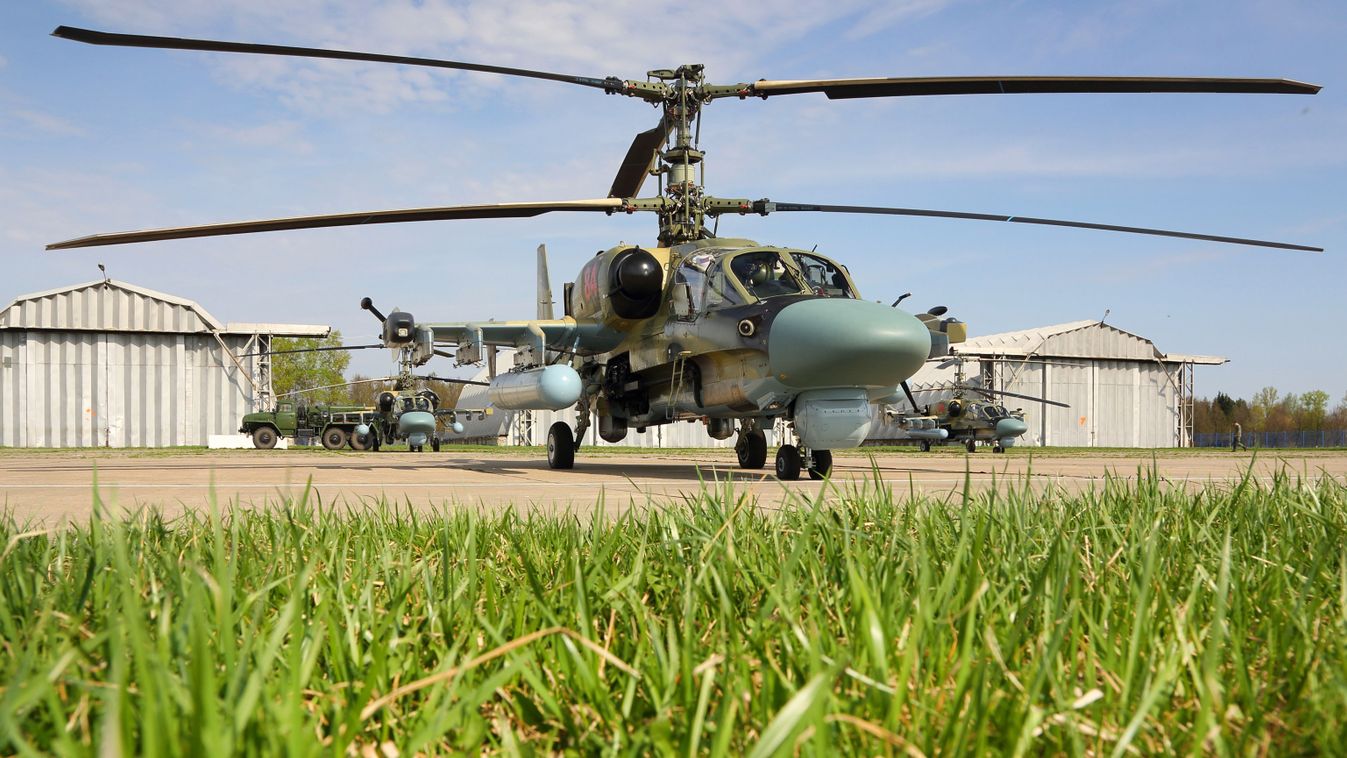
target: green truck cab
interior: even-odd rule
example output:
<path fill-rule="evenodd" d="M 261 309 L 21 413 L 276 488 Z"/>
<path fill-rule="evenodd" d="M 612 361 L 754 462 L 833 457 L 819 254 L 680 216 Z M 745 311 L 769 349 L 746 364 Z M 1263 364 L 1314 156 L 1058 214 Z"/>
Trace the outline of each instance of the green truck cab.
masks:
<path fill-rule="evenodd" d="M 375 409 L 355 406 L 314 405 L 308 406 L 284 399 L 278 403 L 274 411 L 250 413 L 244 416 L 239 431 L 251 436 L 254 446 L 259 449 L 273 449 L 280 437 L 318 437 L 326 449 L 333 450 L 340 449 L 348 445 L 361 451 L 366 445 L 365 440 L 355 432 L 357 426 L 371 424 L 379 415 Z"/>

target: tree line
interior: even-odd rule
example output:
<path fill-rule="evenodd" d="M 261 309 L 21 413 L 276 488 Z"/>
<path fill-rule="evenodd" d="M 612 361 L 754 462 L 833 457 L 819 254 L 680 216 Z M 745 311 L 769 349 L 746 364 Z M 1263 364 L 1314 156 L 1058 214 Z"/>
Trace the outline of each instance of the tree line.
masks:
<path fill-rule="evenodd" d="M 1194 433 L 1226 433 L 1232 431 L 1237 422 L 1245 432 L 1282 432 L 1336 430 L 1347 429 L 1347 394 L 1330 409 L 1330 396 L 1322 390 L 1313 390 L 1301 394 L 1291 393 L 1282 395 L 1276 387 L 1265 387 L 1254 394 L 1253 399 L 1234 398 L 1220 391 L 1212 398 L 1201 398 L 1194 401 Z"/>

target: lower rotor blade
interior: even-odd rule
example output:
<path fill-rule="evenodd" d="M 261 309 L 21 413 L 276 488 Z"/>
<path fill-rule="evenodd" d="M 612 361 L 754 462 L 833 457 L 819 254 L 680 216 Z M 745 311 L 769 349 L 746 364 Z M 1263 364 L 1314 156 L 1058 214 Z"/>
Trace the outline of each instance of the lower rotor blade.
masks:
<path fill-rule="evenodd" d="M 453 378 L 448 378 L 431 375 L 418 375 L 414 378 L 424 380 L 458 384 L 480 386 L 490 386 L 490 382 L 485 382 Z"/>
<path fill-rule="evenodd" d="M 1022 399 L 1063 408 L 1071 408 L 1068 404 L 1039 397 L 1021 394 L 1005 391 L 973 387 L 967 387 L 971 390 L 987 396 L 997 395 Z"/>
<path fill-rule="evenodd" d="M 301 353 L 329 351 L 343 351 L 378 348 L 383 348 L 387 346 L 380 344 L 372 344 L 370 345 L 338 346 L 328 346 L 309 348 L 292 349 L 288 350 L 263 351 L 241 354 L 241 357 L 248 357 L 266 355 L 275 355 Z"/>
<path fill-rule="evenodd" d="M 504 203 L 498 204 L 436 207 L 284 218 L 93 235 L 48 245 L 46 250 L 53 250 L 201 237 L 207 237 L 275 231 L 425 221 L 531 217 L 551 212 L 612 212 L 624 206 L 622 200 L 613 198 L 566 201 Z"/>
<path fill-rule="evenodd" d="M 914 413 L 919 413 L 920 409 L 909 386 L 908 382 L 905 380 L 899 384 L 912 408 Z"/>
<path fill-rule="evenodd" d="M 662 119 L 660 123 L 654 128 L 636 135 L 613 181 L 608 194 L 609 198 L 631 198 L 636 196 L 649 173 L 650 166 L 654 162 L 657 152 L 666 140 L 669 129 L 666 121 Z"/>
<path fill-rule="evenodd" d="M 841 205 L 824 205 L 774 202 L 763 200 L 752 203 L 752 210 L 763 215 L 773 212 L 820 212 L 889 215 L 993 221 L 1088 229 L 1189 239 L 1244 245 L 1313 252 L 1324 252 L 1323 248 L 1289 243 L 1149 228 L 1020 216 L 908 208 Z"/>

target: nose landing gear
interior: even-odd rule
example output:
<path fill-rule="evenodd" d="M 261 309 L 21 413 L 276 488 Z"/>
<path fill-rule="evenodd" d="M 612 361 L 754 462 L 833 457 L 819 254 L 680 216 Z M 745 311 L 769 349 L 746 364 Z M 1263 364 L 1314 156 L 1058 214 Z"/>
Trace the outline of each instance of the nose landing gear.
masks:
<path fill-rule="evenodd" d="M 806 469 L 811 480 L 822 480 L 830 475 L 834 463 L 831 450 L 814 450 L 787 444 L 781 446 L 776 454 L 775 469 L 778 478 L 785 481 L 799 480 L 802 469 Z"/>

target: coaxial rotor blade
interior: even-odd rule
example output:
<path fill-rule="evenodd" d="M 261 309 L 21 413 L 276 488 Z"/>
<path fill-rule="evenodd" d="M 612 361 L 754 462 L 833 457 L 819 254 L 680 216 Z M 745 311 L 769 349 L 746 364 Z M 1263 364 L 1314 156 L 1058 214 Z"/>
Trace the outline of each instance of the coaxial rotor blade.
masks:
<path fill-rule="evenodd" d="M 51 33 L 56 37 L 97 45 L 274 55 L 390 63 L 482 72 L 563 82 L 602 89 L 610 93 L 623 92 L 624 82 L 616 77 L 598 78 L 524 69 L 437 59 L 315 48 L 170 37 L 114 33 L 63 26 L 59 26 Z"/>
<path fill-rule="evenodd" d="M 1224 243 L 1313 252 L 1323 252 L 1323 248 L 1289 243 L 1149 228 L 1020 216 L 908 208 L 842 205 L 823 205 L 773 202 L 768 200 L 752 202 L 749 211 L 765 215 L 774 212 L 796 212 L 800 211 L 930 217 L 1004 222 L 1077 228 L 1190 239 Z M 707 212 L 709 216 L 732 212 L 747 213 L 737 201 L 720 201 L 725 207 L 718 207 L 716 199 L 707 199 L 711 202 Z"/>
<path fill-rule="evenodd" d="M 971 386 L 965 386 L 955 389 L 962 389 L 972 391 L 989 397 L 997 395 L 1022 399 L 1063 408 L 1071 408 L 1068 404 L 1039 397 L 999 390 L 995 390 Z"/>
<path fill-rule="evenodd" d="M 900 383 L 900 386 L 904 393 L 913 410 L 913 413 L 921 413 L 920 406 L 918 405 L 908 382 L 905 380 Z"/>
<path fill-rule="evenodd" d="M 636 135 L 610 187 L 609 198 L 631 198 L 636 196 L 649 173 L 649 169 L 656 159 L 659 150 L 667 138 L 669 128 L 666 120 L 662 119 L 655 128 Z"/>
<path fill-rule="evenodd" d="M 1316 94 L 1321 86 L 1284 79 L 1187 77 L 1013 76 L 1009 77 L 946 77 L 791 80 L 762 80 L 744 85 L 734 95 L 767 97 L 775 95 L 821 92 L 831 99 L 914 96 L 978 94 L 1081 93 L 1239 93 L 1262 94 Z"/>
<path fill-rule="evenodd" d="M 423 380 L 436 381 L 448 383 L 479 386 L 490 386 L 489 382 L 452 378 L 448 378 L 431 375 L 416 375 L 415 378 Z"/>
<path fill-rule="evenodd" d="M 241 354 L 240 357 L 248 357 L 266 355 L 274 355 L 330 351 L 346 351 L 377 348 L 385 348 L 386 346 L 382 344 L 372 344 L 368 345 L 338 346 L 324 346 L 309 348 L 289 349 L 285 350 L 263 351 Z"/>
<path fill-rule="evenodd" d="M 619 198 L 549 202 L 529 202 L 408 209 L 273 219 L 93 235 L 48 245 L 47 249 L 52 250 L 189 238 L 288 230 L 424 221 L 531 217 L 551 212 L 612 212 L 625 206 Z"/>

